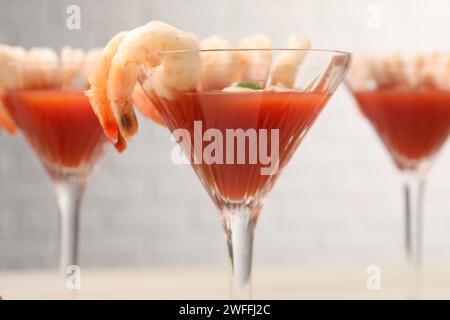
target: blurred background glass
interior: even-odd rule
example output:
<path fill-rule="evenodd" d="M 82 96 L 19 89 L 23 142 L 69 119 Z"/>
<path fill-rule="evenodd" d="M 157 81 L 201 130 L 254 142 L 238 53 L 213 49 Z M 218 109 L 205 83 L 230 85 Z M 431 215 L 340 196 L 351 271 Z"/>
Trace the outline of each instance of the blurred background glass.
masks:
<path fill-rule="evenodd" d="M 27 47 L 50 46 L 58 49 L 65 45 L 86 48 L 101 46 L 118 31 L 134 28 L 153 19 L 161 20 L 195 33 L 201 38 L 217 33 L 237 45 L 242 36 L 263 32 L 270 36 L 274 47 L 286 46 L 290 32 L 305 35 L 311 39 L 314 48 L 377 52 L 450 50 L 448 17 L 450 2 L 443 0 L 421 1 L 354 1 L 348 0 L 260 1 L 150 1 L 146 0 L 102 1 L 0 0 L 0 43 Z M 255 264 L 330 263 L 360 262 L 377 264 L 403 261 L 403 224 L 402 203 L 398 200 L 402 192 L 389 157 L 378 139 L 359 113 L 355 103 L 345 87 L 341 86 L 331 100 L 291 161 L 270 195 L 260 218 L 254 254 Z M 82 266 L 95 267 L 212 265 L 223 266 L 226 260 L 224 252 L 225 242 L 213 206 L 188 165 L 175 166 L 170 159 L 173 144 L 165 128 L 148 121 L 140 121 L 141 128 L 138 136 L 131 140 L 128 151 L 121 155 L 110 149 L 88 188 L 82 210 L 80 259 Z M 0 134 L 0 269 L 32 269 L 53 267 L 57 261 L 58 245 L 56 209 L 50 184 L 38 161 L 29 151 L 22 136 L 11 137 Z M 430 261 L 449 258 L 450 195 L 450 149 L 445 145 L 430 175 L 425 212 L 425 259 Z M 81 30 L 70 30 L 66 27 L 67 7 L 77 5 L 81 10 Z"/>

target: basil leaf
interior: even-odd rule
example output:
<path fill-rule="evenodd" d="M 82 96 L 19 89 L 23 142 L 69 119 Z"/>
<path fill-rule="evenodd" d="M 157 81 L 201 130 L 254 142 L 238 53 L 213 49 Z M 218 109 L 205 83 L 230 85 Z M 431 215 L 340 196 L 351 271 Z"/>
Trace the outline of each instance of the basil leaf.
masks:
<path fill-rule="evenodd" d="M 238 87 L 247 88 L 255 90 L 259 90 L 263 89 L 256 83 L 250 82 L 240 82 L 235 85 Z"/>

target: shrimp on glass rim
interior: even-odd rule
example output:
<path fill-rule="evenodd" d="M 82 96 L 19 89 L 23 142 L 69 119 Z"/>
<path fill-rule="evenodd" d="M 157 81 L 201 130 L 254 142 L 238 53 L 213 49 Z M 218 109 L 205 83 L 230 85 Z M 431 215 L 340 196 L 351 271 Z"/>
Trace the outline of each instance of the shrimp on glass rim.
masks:
<path fill-rule="evenodd" d="M 270 67 L 272 58 L 271 41 L 269 37 L 264 34 L 256 34 L 242 39 L 239 48 L 246 50 L 240 51 L 240 63 L 236 81 L 240 82 L 244 81 L 257 83 L 261 87 L 265 87 L 266 82 L 269 75 Z M 257 49 L 255 50 L 249 50 L 251 49 Z"/>
<path fill-rule="evenodd" d="M 86 93 L 89 99 L 94 112 L 98 118 L 107 138 L 111 140 L 114 144 L 118 143 L 120 139 L 117 125 L 108 100 L 106 89 L 106 84 L 112 60 L 120 44 L 126 35 L 126 32 L 121 32 L 114 36 L 105 47 L 92 65 L 88 77 L 88 81 L 91 87 Z"/>
<path fill-rule="evenodd" d="M 136 84 L 136 85 L 132 94 L 132 101 L 135 106 L 145 118 L 146 118 L 164 126 L 165 124 L 164 120 L 161 117 L 159 113 L 152 102 L 149 98 L 146 92 L 140 84 Z"/>
<path fill-rule="evenodd" d="M 34 47 L 27 50 L 24 63 L 20 67 L 23 73 L 23 85 L 28 88 L 33 89 L 39 89 L 54 86 L 60 83 L 59 62 L 59 57 L 56 51 L 48 47 Z"/>
<path fill-rule="evenodd" d="M 23 48 L 17 47 L 13 47 L 6 45 L 0 45 L 0 98 L 4 93 L 4 91 L 17 87 L 21 85 L 20 69 L 16 65 L 25 59 L 26 52 Z M 13 119 L 8 112 L 0 99 L 0 127 L 5 129 L 9 134 L 14 134 L 16 130 L 16 125 Z"/>
<path fill-rule="evenodd" d="M 280 85 L 288 88 L 292 88 L 294 83 L 297 72 L 300 65 L 304 59 L 307 52 L 306 50 L 287 50 L 283 51 L 275 62 L 271 72 L 271 85 L 275 86 Z M 310 49 L 310 42 L 307 38 L 300 36 L 295 35 L 291 35 L 289 38 L 288 49 Z"/>
<path fill-rule="evenodd" d="M 139 72 L 143 66 L 150 72 L 151 76 L 150 80 L 152 89 L 161 97 L 172 100 L 176 91 L 187 92 L 194 91 L 200 79 L 201 65 L 201 60 L 199 52 L 199 43 L 195 36 L 160 21 L 152 21 L 125 34 L 115 51 L 106 46 L 101 55 L 108 55 L 112 58 L 109 65 L 99 58 L 95 63 L 89 76 L 89 82 L 92 88 L 87 92 L 93 108 L 104 111 L 96 113 L 102 123 L 109 119 L 104 118 L 113 115 L 118 134 L 126 140 L 136 133 L 138 126 L 136 116 L 132 106 L 132 95 L 136 85 Z M 106 134 L 115 143 L 119 142 L 113 134 Z M 172 51 L 170 55 L 164 54 L 164 51 Z M 106 97 L 101 95 L 105 93 L 106 87 Z M 173 51 L 185 51 L 178 53 Z M 191 54 L 185 54 L 187 50 Z"/>
<path fill-rule="evenodd" d="M 62 84 L 72 86 L 81 70 L 82 70 L 85 58 L 85 53 L 83 49 L 75 48 L 68 46 L 66 46 L 61 49 L 60 56 L 60 68 L 61 68 L 60 72 L 61 80 Z"/>
<path fill-rule="evenodd" d="M 202 62 L 201 89 L 206 90 L 222 89 L 229 86 L 232 83 L 239 66 L 239 53 L 231 50 L 216 50 L 219 49 L 231 49 L 233 48 L 228 41 L 218 36 L 214 35 L 202 40 L 200 44 L 202 50 L 207 50 L 201 52 Z M 221 61 L 221 63 L 217 63 L 217 61 Z"/>

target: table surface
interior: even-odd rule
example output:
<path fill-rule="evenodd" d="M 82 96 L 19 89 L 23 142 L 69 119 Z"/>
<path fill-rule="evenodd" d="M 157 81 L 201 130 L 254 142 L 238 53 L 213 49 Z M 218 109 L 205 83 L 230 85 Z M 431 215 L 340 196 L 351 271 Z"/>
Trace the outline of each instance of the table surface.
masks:
<path fill-rule="evenodd" d="M 195 267 L 175 268 L 122 269 L 107 269 L 103 270 L 83 269 L 81 273 L 81 289 L 77 291 L 67 290 L 63 277 L 53 270 L 0 272 L 0 294 L 3 299 L 229 299 L 228 270 L 217 267 Z M 423 268 L 420 295 L 411 295 L 410 274 L 404 267 L 395 265 L 379 265 L 381 289 L 368 289 L 367 282 L 371 280 L 373 275 L 366 264 L 337 265 L 329 264 L 322 265 L 255 266 L 253 278 L 253 299 L 385 299 L 426 298 L 450 299 L 450 263 L 439 263 Z"/>

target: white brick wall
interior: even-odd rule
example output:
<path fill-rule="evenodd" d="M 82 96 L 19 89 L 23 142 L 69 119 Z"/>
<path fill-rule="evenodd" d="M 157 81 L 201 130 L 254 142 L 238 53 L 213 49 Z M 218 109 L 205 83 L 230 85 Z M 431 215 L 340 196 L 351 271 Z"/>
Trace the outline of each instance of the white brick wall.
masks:
<path fill-rule="evenodd" d="M 12 1 L 0 0 L 0 42 L 23 46 L 48 45 L 58 48 L 65 45 L 88 47 L 101 45 L 117 31 L 134 27 L 152 19 L 160 19 L 196 33 L 201 37 L 217 33 L 237 42 L 240 37 L 256 32 L 267 32 L 272 38 L 275 46 L 283 46 L 289 32 L 305 33 L 313 39 L 315 47 L 355 50 L 430 49 L 448 49 L 450 1 L 353 1 L 349 0 L 279 1 L 188 1 L 75 1 Z M 268 200 L 257 227 L 255 258 L 257 263 L 284 263 L 304 261 L 399 260 L 402 256 L 402 203 L 400 182 L 387 154 L 367 123 L 360 115 L 348 92 L 342 86 L 332 99 L 279 180 Z M 189 166 L 173 166 L 169 158 L 172 145 L 167 130 L 142 121 L 141 131 L 122 156 L 110 150 L 89 185 L 83 207 L 81 255 L 82 264 L 88 266 L 119 266 L 209 264 L 223 264 L 225 260 L 225 242 L 214 207 Z M 57 260 L 57 215 L 51 185 L 46 175 L 20 135 L 13 138 L 0 135 L 0 269 L 54 267 Z M 448 145 L 439 156 L 431 174 L 427 192 L 426 213 L 426 257 L 450 258 L 450 186 L 450 149 Z M 65 9 L 70 4 L 79 4 L 82 11 L 82 31 L 65 30 Z M 379 6 L 381 14 L 381 30 L 366 29 L 367 8 L 373 5 Z"/>

